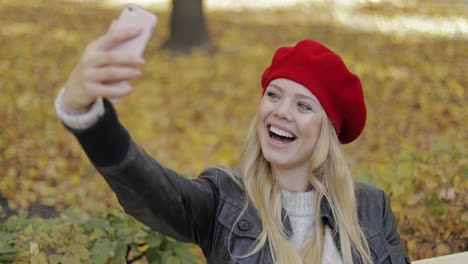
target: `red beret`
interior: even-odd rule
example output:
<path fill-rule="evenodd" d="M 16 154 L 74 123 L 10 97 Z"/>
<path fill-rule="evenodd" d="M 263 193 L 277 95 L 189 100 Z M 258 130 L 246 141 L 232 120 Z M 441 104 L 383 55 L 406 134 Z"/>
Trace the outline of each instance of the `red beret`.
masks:
<path fill-rule="evenodd" d="M 366 108 L 361 83 L 358 77 L 349 71 L 340 56 L 330 50 L 321 44 L 312 40 L 302 40 L 293 47 L 282 47 L 277 50 L 272 60 L 271 64 L 264 72 L 261 81 L 264 93 L 269 83 L 274 80 L 279 78 L 283 78 L 291 80 L 301 84 L 313 93 L 317 97 L 332 123 L 340 141 L 343 144 L 350 143 L 358 137 L 364 128 L 366 119 Z"/>

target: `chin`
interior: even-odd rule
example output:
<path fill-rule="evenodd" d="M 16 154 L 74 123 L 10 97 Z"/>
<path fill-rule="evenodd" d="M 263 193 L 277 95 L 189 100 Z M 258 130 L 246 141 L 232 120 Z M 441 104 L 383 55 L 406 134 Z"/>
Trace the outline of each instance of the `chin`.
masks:
<path fill-rule="evenodd" d="M 273 167 L 280 168 L 278 167 L 284 168 L 288 168 L 293 166 L 289 160 L 285 158 L 284 153 L 283 155 L 280 153 L 269 153 L 267 150 L 266 154 L 264 151 L 263 156 L 267 162 L 268 161 L 272 167 Z"/>

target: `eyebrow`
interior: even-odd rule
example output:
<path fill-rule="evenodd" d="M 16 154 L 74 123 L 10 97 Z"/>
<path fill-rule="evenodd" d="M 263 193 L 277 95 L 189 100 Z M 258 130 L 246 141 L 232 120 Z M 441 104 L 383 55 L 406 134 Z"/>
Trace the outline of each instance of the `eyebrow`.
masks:
<path fill-rule="evenodd" d="M 299 98 L 309 99 L 315 102 L 319 101 L 313 97 L 307 96 L 309 95 L 299 94 L 295 94 L 296 97 Z M 269 86 L 271 86 L 281 91 L 282 92 L 284 92 L 284 89 L 278 85 L 273 83 L 270 83 Z"/>

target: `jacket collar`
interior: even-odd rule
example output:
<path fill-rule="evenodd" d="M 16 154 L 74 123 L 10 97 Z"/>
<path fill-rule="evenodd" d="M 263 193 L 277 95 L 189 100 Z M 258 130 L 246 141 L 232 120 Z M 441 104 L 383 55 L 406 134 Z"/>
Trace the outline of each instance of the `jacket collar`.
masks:
<path fill-rule="evenodd" d="M 327 199 L 323 198 L 321 201 L 320 207 L 320 211 L 322 222 L 324 225 L 328 226 L 331 230 L 335 231 L 336 223 L 332 213 L 331 207 Z"/>
<path fill-rule="evenodd" d="M 320 208 L 321 217 L 323 225 L 328 227 L 332 230 L 333 238 L 335 245 L 339 251 L 340 253 L 341 251 L 341 246 L 340 239 L 335 220 L 333 217 L 333 213 L 332 212 L 331 207 L 327 199 L 323 198 L 321 201 Z"/>
<path fill-rule="evenodd" d="M 282 210 L 281 217 L 283 220 L 283 224 L 285 233 L 288 239 L 290 239 L 293 235 L 293 231 L 289 217 L 288 217 L 285 209 L 283 207 Z"/>

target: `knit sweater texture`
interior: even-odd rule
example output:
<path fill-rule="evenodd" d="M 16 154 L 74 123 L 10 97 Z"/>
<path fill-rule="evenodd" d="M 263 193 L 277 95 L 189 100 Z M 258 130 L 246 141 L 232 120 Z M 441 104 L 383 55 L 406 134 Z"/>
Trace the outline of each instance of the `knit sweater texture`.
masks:
<path fill-rule="evenodd" d="M 318 212 L 317 207 L 314 202 L 314 191 L 302 192 L 291 192 L 286 190 L 282 190 L 282 204 L 286 211 L 290 220 L 293 234 L 289 241 L 292 247 L 298 251 L 304 246 L 304 243 L 311 239 L 314 234 L 315 214 Z M 325 237 L 322 254 L 322 264 L 342 264 L 343 262 L 342 258 L 337 248 L 334 243 L 331 230 L 327 227 L 325 227 Z"/>

